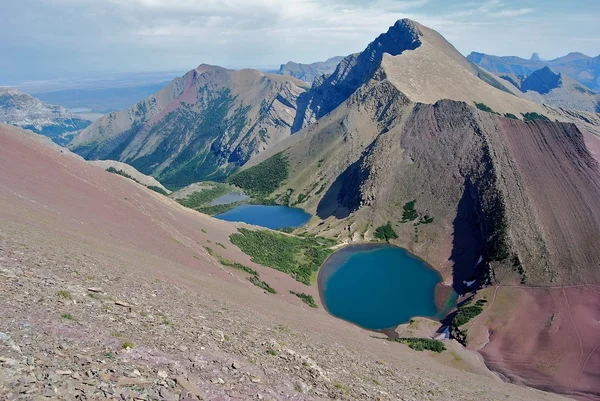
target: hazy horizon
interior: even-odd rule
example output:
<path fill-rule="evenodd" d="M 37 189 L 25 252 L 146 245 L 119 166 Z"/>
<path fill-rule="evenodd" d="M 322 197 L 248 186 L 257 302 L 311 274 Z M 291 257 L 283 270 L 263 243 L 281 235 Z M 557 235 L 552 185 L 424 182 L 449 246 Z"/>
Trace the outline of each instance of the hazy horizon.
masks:
<path fill-rule="evenodd" d="M 538 52 L 542 58 L 553 59 L 576 51 L 594 57 L 600 54 L 600 40 L 595 29 L 600 23 L 600 1 L 583 0 L 574 5 L 551 0 L 542 5 L 532 0 L 502 0 L 446 2 L 439 0 L 379 0 L 375 1 L 349 0 L 293 0 L 282 5 L 274 0 L 230 0 L 225 3 L 213 0 L 9 0 L 3 10 L 7 17 L 0 27 L 0 50 L 8 56 L 0 67 L 0 84 L 7 85 L 33 81 L 105 76 L 111 74 L 177 72 L 187 71 L 203 63 L 235 69 L 243 68 L 274 69 L 288 61 L 308 63 L 358 52 L 399 18 L 409 17 L 440 32 L 465 55 L 472 51 L 529 58 L 533 52 Z"/>

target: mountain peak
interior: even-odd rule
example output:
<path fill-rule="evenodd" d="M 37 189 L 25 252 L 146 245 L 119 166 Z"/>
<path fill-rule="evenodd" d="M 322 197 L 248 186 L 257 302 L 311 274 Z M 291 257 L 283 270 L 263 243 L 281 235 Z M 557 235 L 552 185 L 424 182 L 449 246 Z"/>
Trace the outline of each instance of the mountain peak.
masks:
<path fill-rule="evenodd" d="M 397 21 L 394 25 L 389 28 L 387 32 L 382 34 L 371 43 L 366 51 L 373 50 L 379 53 L 388 53 L 392 55 L 397 55 L 406 50 L 413 50 L 420 46 L 421 42 L 420 38 L 423 34 L 418 23 L 406 18 Z"/>
<path fill-rule="evenodd" d="M 530 75 L 522 82 L 521 88 L 522 92 L 533 91 L 543 94 L 549 93 L 552 90 L 561 86 L 562 84 L 561 74 L 555 73 L 552 69 L 545 65 L 544 67 L 536 71 Z"/>
<path fill-rule="evenodd" d="M 530 58 L 530 60 L 535 61 L 543 61 L 543 60 L 537 52 L 534 52 Z"/>

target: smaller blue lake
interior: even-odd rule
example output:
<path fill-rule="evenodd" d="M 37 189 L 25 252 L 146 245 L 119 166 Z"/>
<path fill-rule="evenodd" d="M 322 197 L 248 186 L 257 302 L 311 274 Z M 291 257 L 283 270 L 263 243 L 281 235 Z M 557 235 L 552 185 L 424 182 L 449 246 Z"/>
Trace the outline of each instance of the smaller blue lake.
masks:
<path fill-rule="evenodd" d="M 328 311 L 333 315 L 367 329 L 382 330 L 396 327 L 401 324 L 409 322 L 412 317 L 428 317 L 437 319 L 443 317 L 449 310 L 456 299 L 452 290 L 441 286 L 441 277 L 437 272 L 422 261 L 401 248 L 384 245 L 352 245 L 344 248 L 330 256 L 319 272 L 319 286 L 322 300 Z M 436 301 L 436 295 L 440 298 L 447 298 Z"/>
<path fill-rule="evenodd" d="M 250 199 L 250 197 L 242 193 L 230 193 L 223 195 L 215 199 L 209 203 L 209 206 L 213 206 L 230 204 L 231 203 L 244 201 Z"/>
<path fill-rule="evenodd" d="M 213 216 L 216 218 L 227 221 L 236 222 L 243 222 L 272 229 L 276 229 L 288 227 L 298 227 L 307 223 L 310 219 L 311 215 L 300 209 L 282 206 L 249 205 L 245 204 L 236 207 L 226 212 Z"/>

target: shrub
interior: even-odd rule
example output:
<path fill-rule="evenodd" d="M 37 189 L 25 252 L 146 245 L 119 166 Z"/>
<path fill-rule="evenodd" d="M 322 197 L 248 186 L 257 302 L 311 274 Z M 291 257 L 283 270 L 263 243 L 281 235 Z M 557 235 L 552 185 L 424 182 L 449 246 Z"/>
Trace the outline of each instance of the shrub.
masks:
<path fill-rule="evenodd" d="M 394 342 L 398 342 L 407 345 L 412 349 L 418 351 L 429 350 L 438 353 L 440 353 L 446 350 L 445 344 L 441 341 L 432 339 L 422 338 L 388 338 L 388 340 Z"/>
<path fill-rule="evenodd" d="M 58 296 L 66 299 L 72 300 L 72 296 L 70 292 L 66 290 L 61 290 L 57 292 L 57 294 Z"/>
<path fill-rule="evenodd" d="M 231 234 L 230 241 L 245 253 L 251 256 L 253 262 L 287 273 L 300 282 L 310 286 L 311 275 L 316 272 L 331 252 L 329 247 L 335 244 L 334 240 L 318 237 L 294 237 L 266 230 L 253 231 L 245 228 L 240 228 L 237 233 Z"/>
<path fill-rule="evenodd" d="M 477 108 L 478 109 L 485 112 L 491 113 L 495 113 L 493 109 L 492 109 L 488 106 L 483 103 L 479 103 L 475 102 L 475 104 Z"/>
<path fill-rule="evenodd" d="M 166 196 L 168 196 L 168 193 L 163 189 L 157 186 L 147 186 L 147 188 L 151 190 Z"/>
<path fill-rule="evenodd" d="M 126 348 L 133 349 L 134 345 L 131 341 L 125 341 L 121 344 L 121 348 L 124 349 L 128 349 Z"/>
<path fill-rule="evenodd" d="M 72 314 L 68 313 L 65 313 L 60 316 L 63 318 L 69 320 L 74 320 L 74 318 Z"/>
<path fill-rule="evenodd" d="M 415 222 L 414 226 L 424 225 L 432 223 L 434 220 L 434 218 L 428 215 L 424 215 L 416 224 Z"/>
<path fill-rule="evenodd" d="M 507 113 L 503 116 L 509 119 L 518 120 L 520 119 L 515 115 L 511 113 Z"/>
<path fill-rule="evenodd" d="M 523 116 L 525 121 L 532 121 L 539 120 L 546 121 L 550 121 L 549 118 L 543 115 L 536 112 L 529 112 L 527 113 L 522 113 Z"/>
<path fill-rule="evenodd" d="M 257 196 L 267 196 L 277 189 L 288 176 L 288 167 L 289 163 L 282 153 L 279 153 L 257 165 L 237 173 L 228 178 L 228 182 L 241 188 Z"/>
<path fill-rule="evenodd" d="M 254 285 L 272 294 L 277 294 L 277 291 L 264 281 L 260 280 L 258 276 L 254 275 L 246 279 L 249 281 Z"/>
<path fill-rule="evenodd" d="M 250 274 L 254 276 L 259 276 L 259 274 L 256 270 L 244 265 L 237 262 L 234 262 L 224 258 L 221 258 L 220 261 L 224 266 L 232 267 L 241 271 L 243 271 Z"/>
<path fill-rule="evenodd" d="M 375 238 L 382 240 L 389 241 L 390 239 L 394 239 L 398 238 L 398 237 L 392 226 L 390 221 L 389 220 L 386 224 L 379 227 L 375 230 L 375 235 L 374 233 Z"/>
<path fill-rule="evenodd" d="M 418 218 L 418 215 L 415 208 L 416 200 L 413 200 L 408 202 L 403 206 L 403 210 L 402 223 L 406 223 L 407 222 L 412 221 Z"/>
<path fill-rule="evenodd" d="M 301 299 L 302 301 L 308 305 L 313 308 L 318 308 L 318 305 L 316 304 L 312 295 L 302 293 L 298 293 L 290 290 L 290 294 L 294 295 Z"/>
<path fill-rule="evenodd" d="M 483 299 L 477 301 L 474 305 L 466 305 L 459 307 L 457 313 L 453 318 L 452 323 L 455 327 L 459 327 L 465 324 L 483 312 L 483 306 L 487 301 Z"/>

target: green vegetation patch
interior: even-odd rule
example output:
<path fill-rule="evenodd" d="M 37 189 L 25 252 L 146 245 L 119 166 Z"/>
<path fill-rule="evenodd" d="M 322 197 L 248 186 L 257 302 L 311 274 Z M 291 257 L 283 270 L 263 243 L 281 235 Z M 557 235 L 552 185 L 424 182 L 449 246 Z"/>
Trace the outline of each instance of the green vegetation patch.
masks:
<path fill-rule="evenodd" d="M 540 120 L 545 121 L 549 121 L 551 120 L 547 117 L 543 115 L 536 112 L 530 112 L 526 113 L 522 113 L 523 116 L 525 121 L 531 121 Z"/>
<path fill-rule="evenodd" d="M 247 278 L 247 280 L 251 282 L 254 285 L 272 294 L 277 294 L 277 291 L 264 281 L 260 280 L 261 279 L 257 276 L 252 276 Z"/>
<path fill-rule="evenodd" d="M 168 194 L 165 190 L 157 186 L 147 186 L 147 188 L 151 190 L 161 194 L 167 196 Z"/>
<path fill-rule="evenodd" d="M 432 339 L 422 338 L 388 338 L 389 341 L 401 343 L 407 345 L 412 349 L 418 351 L 428 350 L 433 352 L 440 353 L 446 350 L 445 344 L 441 341 Z"/>
<path fill-rule="evenodd" d="M 301 299 L 302 301 L 308 305 L 313 308 L 318 308 L 318 306 L 315 302 L 313 296 L 308 294 L 302 293 L 298 293 L 290 290 L 290 294 L 294 295 Z"/>
<path fill-rule="evenodd" d="M 389 220 L 386 224 L 379 227 L 375 230 L 375 234 L 374 235 L 376 239 L 388 241 L 391 239 L 397 239 L 398 237 L 392 226 L 390 221 Z"/>
<path fill-rule="evenodd" d="M 165 190 L 157 186 L 147 186 L 142 183 L 124 171 L 122 170 L 117 169 L 111 166 L 111 167 L 107 168 L 106 171 L 115 174 L 120 175 L 133 181 L 143 186 L 145 186 L 149 189 L 161 194 L 167 196 L 168 194 Z"/>
<path fill-rule="evenodd" d="M 480 110 L 486 112 L 499 115 L 500 114 L 496 112 L 491 108 L 483 103 L 479 103 L 475 102 L 476 107 Z"/>
<path fill-rule="evenodd" d="M 202 183 L 200 185 L 206 184 L 207 188 L 200 190 L 194 192 L 183 199 L 178 199 L 177 202 L 186 207 L 194 209 L 204 206 L 208 203 L 219 197 L 231 192 L 231 188 L 227 185 L 222 183 L 210 182 Z"/>
<path fill-rule="evenodd" d="M 335 244 L 334 240 L 318 237 L 309 237 L 305 238 L 290 236 L 266 230 L 253 231 L 245 228 L 240 228 L 237 233 L 231 234 L 230 241 L 245 253 L 251 256 L 253 262 L 279 270 L 290 275 L 300 282 L 309 285 L 311 277 L 319 268 L 332 251 L 328 248 Z"/>
<path fill-rule="evenodd" d="M 434 220 L 434 218 L 428 215 L 424 215 L 424 216 L 420 218 L 418 222 L 414 223 L 414 225 L 415 227 L 421 225 L 431 224 Z"/>
<path fill-rule="evenodd" d="M 519 118 L 515 115 L 511 113 L 507 113 L 503 116 L 506 118 L 515 120 L 519 120 Z"/>
<path fill-rule="evenodd" d="M 257 165 L 237 173 L 228 178 L 228 182 L 241 188 L 258 197 L 266 197 L 278 188 L 284 180 L 288 178 L 288 172 L 289 164 L 286 158 L 282 153 L 279 153 Z"/>
<path fill-rule="evenodd" d="M 130 175 L 122 170 L 119 170 L 111 166 L 106 169 L 106 171 L 115 174 L 120 175 L 124 177 L 132 180 L 136 182 L 141 184 L 140 182 L 135 179 Z"/>
<path fill-rule="evenodd" d="M 220 258 L 220 263 L 225 266 L 232 267 L 238 270 L 243 271 L 257 277 L 259 276 L 259 274 L 256 270 L 244 265 L 237 262 L 234 262 L 224 258 Z"/>
<path fill-rule="evenodd" d="M 407 222 L 412 221 L 418 218 L 418 216 L 417 212 L 415 208 L 416 200 L 414 200 L 407 202 L 403 207 L 402 224 Z"/>
<path fill-rule="evenodd" d="M 460 327 L 468 322 L 483 312 L 483 306 L 487 301 L 484 299 L 480 299 L 473 305 L 464 305 L 458 308 L 457 314 L 453 317 L 452 324 L 456 327 Z"/>

